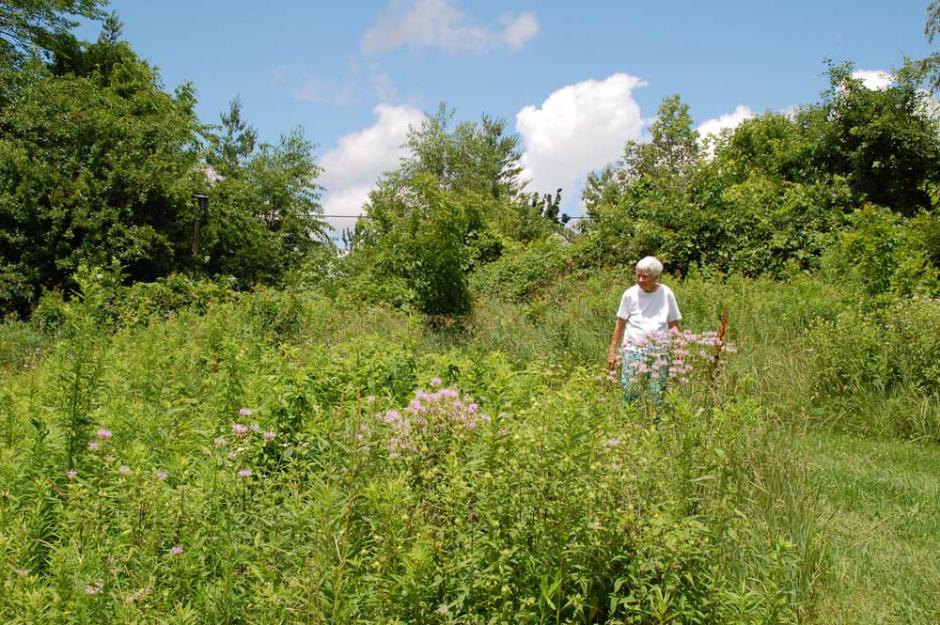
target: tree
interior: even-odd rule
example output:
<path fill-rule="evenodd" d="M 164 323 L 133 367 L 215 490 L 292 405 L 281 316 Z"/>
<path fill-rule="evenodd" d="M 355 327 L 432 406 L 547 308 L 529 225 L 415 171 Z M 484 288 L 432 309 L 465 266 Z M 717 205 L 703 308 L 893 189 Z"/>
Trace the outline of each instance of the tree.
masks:
<path fill-rule="evenodd" d="M 682 102 L 680 96 L 674 95 L 664 99 L 659 108 L 657 117 L 650 127 L 650 141 L 646 143 L 631 141 L 626 144 L 619 172 L 623 185 L 629 185 L 644 179 L 675 178 L 679 183 L 701 156 L 698 132 L 693 127 L 688 105 Z"/>
<path fill-rule="evenodd" d="M 930 193 L 937 183 L 937 173 L 940 169 L 940 136 L 937 118 L 931 116 L 926 94 L 920 89 L 923 78 L 923 72 L 909 63 L 896 73 L 893 84 L 881 90 L 868 89 L 860 80 L 851 77 L 852 65 L 830 65 L 830 89 L 824 93 L 824 102 L 803 113 L 803 124 L 813 144 L 810 164 L 823 175 L 838 175 L 846 178 L 856 197 L 857 207 L 869 202 L 888 207 L 903 215 L 914 216 L 918 211 L 932 209 Z"/>
<path fill-rule="evenodd" d="M 469 190 L 488 195 L 495 199 L 514 199 L 519 195 L 523 186 L 517 135 L 507 133 L 507 121 L 483 115 L 479 122 L 463 122 L 450 129 L 455 112 L 441 103 L 436 114 L 426 119 L 420 128 L 412 129 L 406 142 L 411 156 L 402 160 L 399 171 L 403 178 L 419 172 L 432 174 L 442 188 L 453 190 Z"/>
<path fill-rule="evenodd" d="M 244 160 L 254 152 L 257 141 L 257 131 L 243 119 L 241 110 L 242 104 L 240 98 L 237 97 L 230 102 L 229 111 L 220 115 L 222 134 L 209 134 L 210 150 L 207 156 L 207 163 L 223 176 L 231 176 L 238 175 Z"/>
<path fill-rule="evenodd" d="M 632 262 L 648 254 L 656 254 L 668 261 L 672 270 L 681 272 L 698 257 L 698 226 L 702 224 L 701 211 L 695 197 L 695 181 L 700 176 L 702 157 L 698 134 L 694 128 L 688 107 L 677 95 L 664 99 L 650 130 L 650 140 L 646 143 L 631 141 L 626 144 L 623 157 L 616 167 L 590 177 L 584 195 L 591 221 L 584 225 L 589 237 L 583 245 L 588 262 L 601 263 Z"/>
<path fill-rule="evenodd" d="M 529 197 L 523 193 L 517 136 L 506 134 L 506 122 L 485 116 L 478 122 L 463 122 L 451 128 L 453 113 L 442 104 L 437 113 L 411 132 L 408 139 L 409 154 L 395 171 L 386 173 L 368 199 L 365 218 L 358 222 L 353 238 L 353 254 L 366 271 L 374 273 L 376 281 L 401 280 L 411 290 L 420 309 L 429 314 L 458 314 L 467 312 L 470 300 L 465 274 L 478 264 L 495 259 L 501 252 L 503 238 L 521 230 L 529 217 Z M 540 206 L 534 217 L 537 221 L 548 223 L 540 214 Z"/>
<path fill-rule="evenodd" d="M 320 188 L 316 181 L 321 171 L 314 158 L 312 143 L 298 129 L 280 138 L 276 145 L 262 143 L 258 149 L 244 154 L 249 142 L 241 140 L 244 134 L 230 133 L 213 141 L 212 146 L 234 148 L 221 154 L 220 166 L 223 177 L 211 188 L 211 216 L 205 230 L 203 250 L 197 262 L 207 273 L 233 275 L 244 285 L 279 282 L 287 271 L 297 266 L 307 254 L 326 239 L 326 227 L 321 217 Z M 228 117 L 243 129 L 248 128 L 236 114 Z M 230 111 L 238 111 L 237 100 Z"/>
<path fill-rule="evenodd" d="M 67 73 L 58 77 L 37 63 L 27 63 L 17 73 L 17 88 L 9 92 L 10 104 L 0 111 L 0 274 L 19 276 L 14 284 L 0 285 L 0 306 L 26 312 L 40 288 L 64 288 L 80 262 L 107 264 L 114 258 L 126 268 L 130 280 L 152 279 L 186 265 L 194 207 L 190 198 L 198 183 L 195 101 L 192 91 L 184 85 L 174 96 L 161 90 L 156 71 L 135 56 L 127 45 L 103 42 L 90 45 L 88 55 L 108 54 L 113 61 L 103 72 L 76 58 L 75 65 L 83 74 Z"/>
<path fill-rule="evenodd" d="M 0 65 L 20 66 L 35 51 L 50 58 L 63 39 L 71 37 L 69 30 L 77 24 L 70 16 L 97 19 L 103 18 L 103 7 L 107 4 L 107 0 L 4 0 L 0 5 Z"/>
<path fill-rule="evenodd" d="M 925 25 L 925 35 L 929 43 L 933 43 L 935 39 L 940 33 L 940 0 L 932 0 L 928 6 L 927 11 L 927 17 Z M 929 77 L 929 82 L 931 90 L 935 91 L 940 89 L 940 53 L 935 52 L 920 62 L 921 67 Z"/>

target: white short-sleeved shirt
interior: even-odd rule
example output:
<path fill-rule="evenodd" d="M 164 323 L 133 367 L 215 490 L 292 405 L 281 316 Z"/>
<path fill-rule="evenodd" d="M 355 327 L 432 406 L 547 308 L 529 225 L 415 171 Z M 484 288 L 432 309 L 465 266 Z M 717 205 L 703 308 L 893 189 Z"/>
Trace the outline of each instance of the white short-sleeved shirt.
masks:
<path fill-rule="evenodd" d="M 674 293 L 665 285 L 659 284 L 657 289 L 651 293 L 644 292 L 638 285 L 633 285 L 623 293 L 617 314 L 618 318 L 626 320 L 626 330 L 624 334 L 622 346 L 626 347 L 631 344 L 643 343 L 648 336 L 667 332 L 669 322 L 681 320 L 681 316 Z"/>

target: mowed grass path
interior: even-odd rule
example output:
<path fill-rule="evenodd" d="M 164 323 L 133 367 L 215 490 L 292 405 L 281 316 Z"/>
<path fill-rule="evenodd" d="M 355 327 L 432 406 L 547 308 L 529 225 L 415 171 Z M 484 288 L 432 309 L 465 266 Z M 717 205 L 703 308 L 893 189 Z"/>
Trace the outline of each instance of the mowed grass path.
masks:
<path fill-rule="evenodd" d="M 940 623 L 940 447 L 893 440 L 873 440 L 851 435 L 814 433 L 808 441 L 813 452 L 814 478 L 827 518 L 823 519 L 830 541 L 830 574 L 824 585 L 818 616 L 820 623 L 857 624 Z"/>

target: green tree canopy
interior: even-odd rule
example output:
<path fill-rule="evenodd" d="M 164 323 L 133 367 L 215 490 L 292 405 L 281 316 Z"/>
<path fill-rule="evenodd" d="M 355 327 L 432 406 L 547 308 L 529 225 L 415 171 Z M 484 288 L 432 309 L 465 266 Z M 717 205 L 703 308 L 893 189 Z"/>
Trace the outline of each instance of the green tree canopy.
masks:
<path fill-rule="evenodd" d="M 155 70 L 137 58 L 127 45 L 99 42 L 88 47 L 88 57 L 107 54 L 113 61 L 103 70 L 77 60 L 83 71 L 55 76 L 35 61 L 16 71 L 15 88 L 6 92 L 10 102 L 0 110 L 0 300 L 7 306 L 23 310 L 36 295 L 38 288 L 62 288 L 80 262 L 106 263 L 114 259 L 126 267 L 132 279 L 152 279 L 177 267 L 188 242 L 187 232 L 193 217 L 191 197 L 200 176 L 195 168 L 199 153 L 193 91 L 185 85 L 173 96 L 162 91 Z"/>
<path fill-rule="evenodd" d="M 20 65 L 34 53 L 49 57 L 56 52 L 64 40 L 74 40 L 69 31 L 76 25 L 73 17 L 83 17 L 95 19 L 103 17 L 103 7 L 107 4 L 107 0 L 4 0 L 0 5 L 0 65 Z"/>
<path fill-rule="evenodd" d="M 415 293 L 419 307 L 429 314 L 465 313 L 470 303 L 465 274 L 476 264 L 499 256 L 503 238 L 531 234 L 532 209 L 524 192 L 517 136 L 506 133 L 506 122 L 485 116 L 478 122 L 462 122 L 451 128 L 452 113 L 443 104 L 436 114 L 411 131 L 408 142 L 409 154 L 395 171 L 387 173 L 370 195 L 365 217 L 357 224 L 352 251 L 381 275 L 388 275 L 404 281 Z M 533 223 L 547 222 L 536 210 Z"/>
<path fill-rule="evenodd" d="M 312 144 L 298 131 L 283 137 L 278 144 L 255 146 L 255 131 L 242 120 L 238 99 L 234 100 L 218 134 L 195 118 L 195 91 L 187 84 L 173 94 L 165 93 L 155 69 L 137 57 L 130 45 L 120 40 L 120 22 L 113 17 L 106 20 L 101 36 L 92 45 L 73 40 L 58 50 L 47 66 L 35 58 L 18 67 L 1 68 L 0 127 L 0 308 L 26 313 L 42 289 L 69 289 L 72 274 L 80 264 L 121 264 L 129 281 L 150 280 L 180 270 L 233 275 L 244 285 L 277 281 L 326 236 L 320 217 L 318 175 Z M 211 195 L 208 215 L 200 210 L 193 196 L 197 193 Z M 216 164 L 224 175 L 212 188 L 207 162 Z"/>

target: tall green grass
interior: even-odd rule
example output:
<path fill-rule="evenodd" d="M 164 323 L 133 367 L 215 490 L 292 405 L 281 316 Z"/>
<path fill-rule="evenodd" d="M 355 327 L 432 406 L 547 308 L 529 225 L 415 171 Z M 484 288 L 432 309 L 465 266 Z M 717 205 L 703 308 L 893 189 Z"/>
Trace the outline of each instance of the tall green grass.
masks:
<path fill-rule="evenodd" d="M 935 441 L 937 410 L 930 357 L 936 301 L 917 299 L 880 314 L 850 293 L 807 276 L 787 282 L 696 277 L 673 283 L 689 330 L 715 330 L 723 308 L 730 312 L 729 338 L 739 349 L 725 355 L 719 377 L 672 390 L 662 405 L 628 405 L 606 381 L 604 357 L 627 271 L 564 274 L 522 297 L 480 293 L 470 317 L 445 327 L 399 309 L 357 305 L 296 288 L 203 298 L 193 306 L 161 296 L 154 305 L 89 282 L 83 301 L 49 303 L 40 324 L 3 326 L 4 335 L 33 351 L 27 359 L 8 348 L 0 391 L 0 566 L 4 581 L 0 615 L 10 623 L 271 622 L 785 623 L 827 621 L 831 607 L 847 610 L 837 580 L 859 580 L 842 572 L 852 557 L 834 519 L 844 489 L 835 470 L 818 461 L 818 429 Z M 432 393 L 435 378 L 490 417 L 468 430 L 448 403 L 433 429 L 407 410 L 418 389 Z M 407 416 L 415 451 L 395 446 L 401 432 L 388 411 Z M 876 340 L 887 326 L 896 336 Z M 914 537 L 897 535 L 899 549 Z M 879 551 L 871 561 L 890 565 Z"/>
<path fill-rule="evenodd" d="M 777 447 L 756 406 L 731 398 L 704 406 L 678 393 L 653 414 L 622 403 L 619 392 L 576 360 L 587 360 L 601 326 L 602 297 L 585 296 L 577 309 L 542 310 L 551 323 L 532 327 L 539 338 L 530 354 L 486 343 L 486 331 L 474 326 L 435 331 L 407 313 L 384 308 L 349 309 L 315 293 L 264 291 L 142 317 L 136 305 L 132 324 L 121 322 L 108 295 L 91 287 L 83 300 L 62 305 L 61 325 L 34 367 L 12 369 L 4 376 L 4 431 L 0 459 L 4 490 L 0 514 L 0 564 L 5 584 L 0 613 L 10 623 L 261 622 L 524 622 L 643 623 L 666 619 L 688 622 L 793 622 L 812 610 L 813 592 L 800 570 L 816 570 L 815 542 L 800 543 L 785 511 L 805 499 L 774 506 L 779 485 L 798 488 L 799 480 L 766 480 L 767 450 Z M 396 450 L 387 410 L 406 414 L 416 388 L 431 391 L 433 377 L 490 416 L 471 430 L 447 418 L 420 442 L 420 453 Z M 575 330 L 574 314 L 597 310 L 595 331 Z"/>

